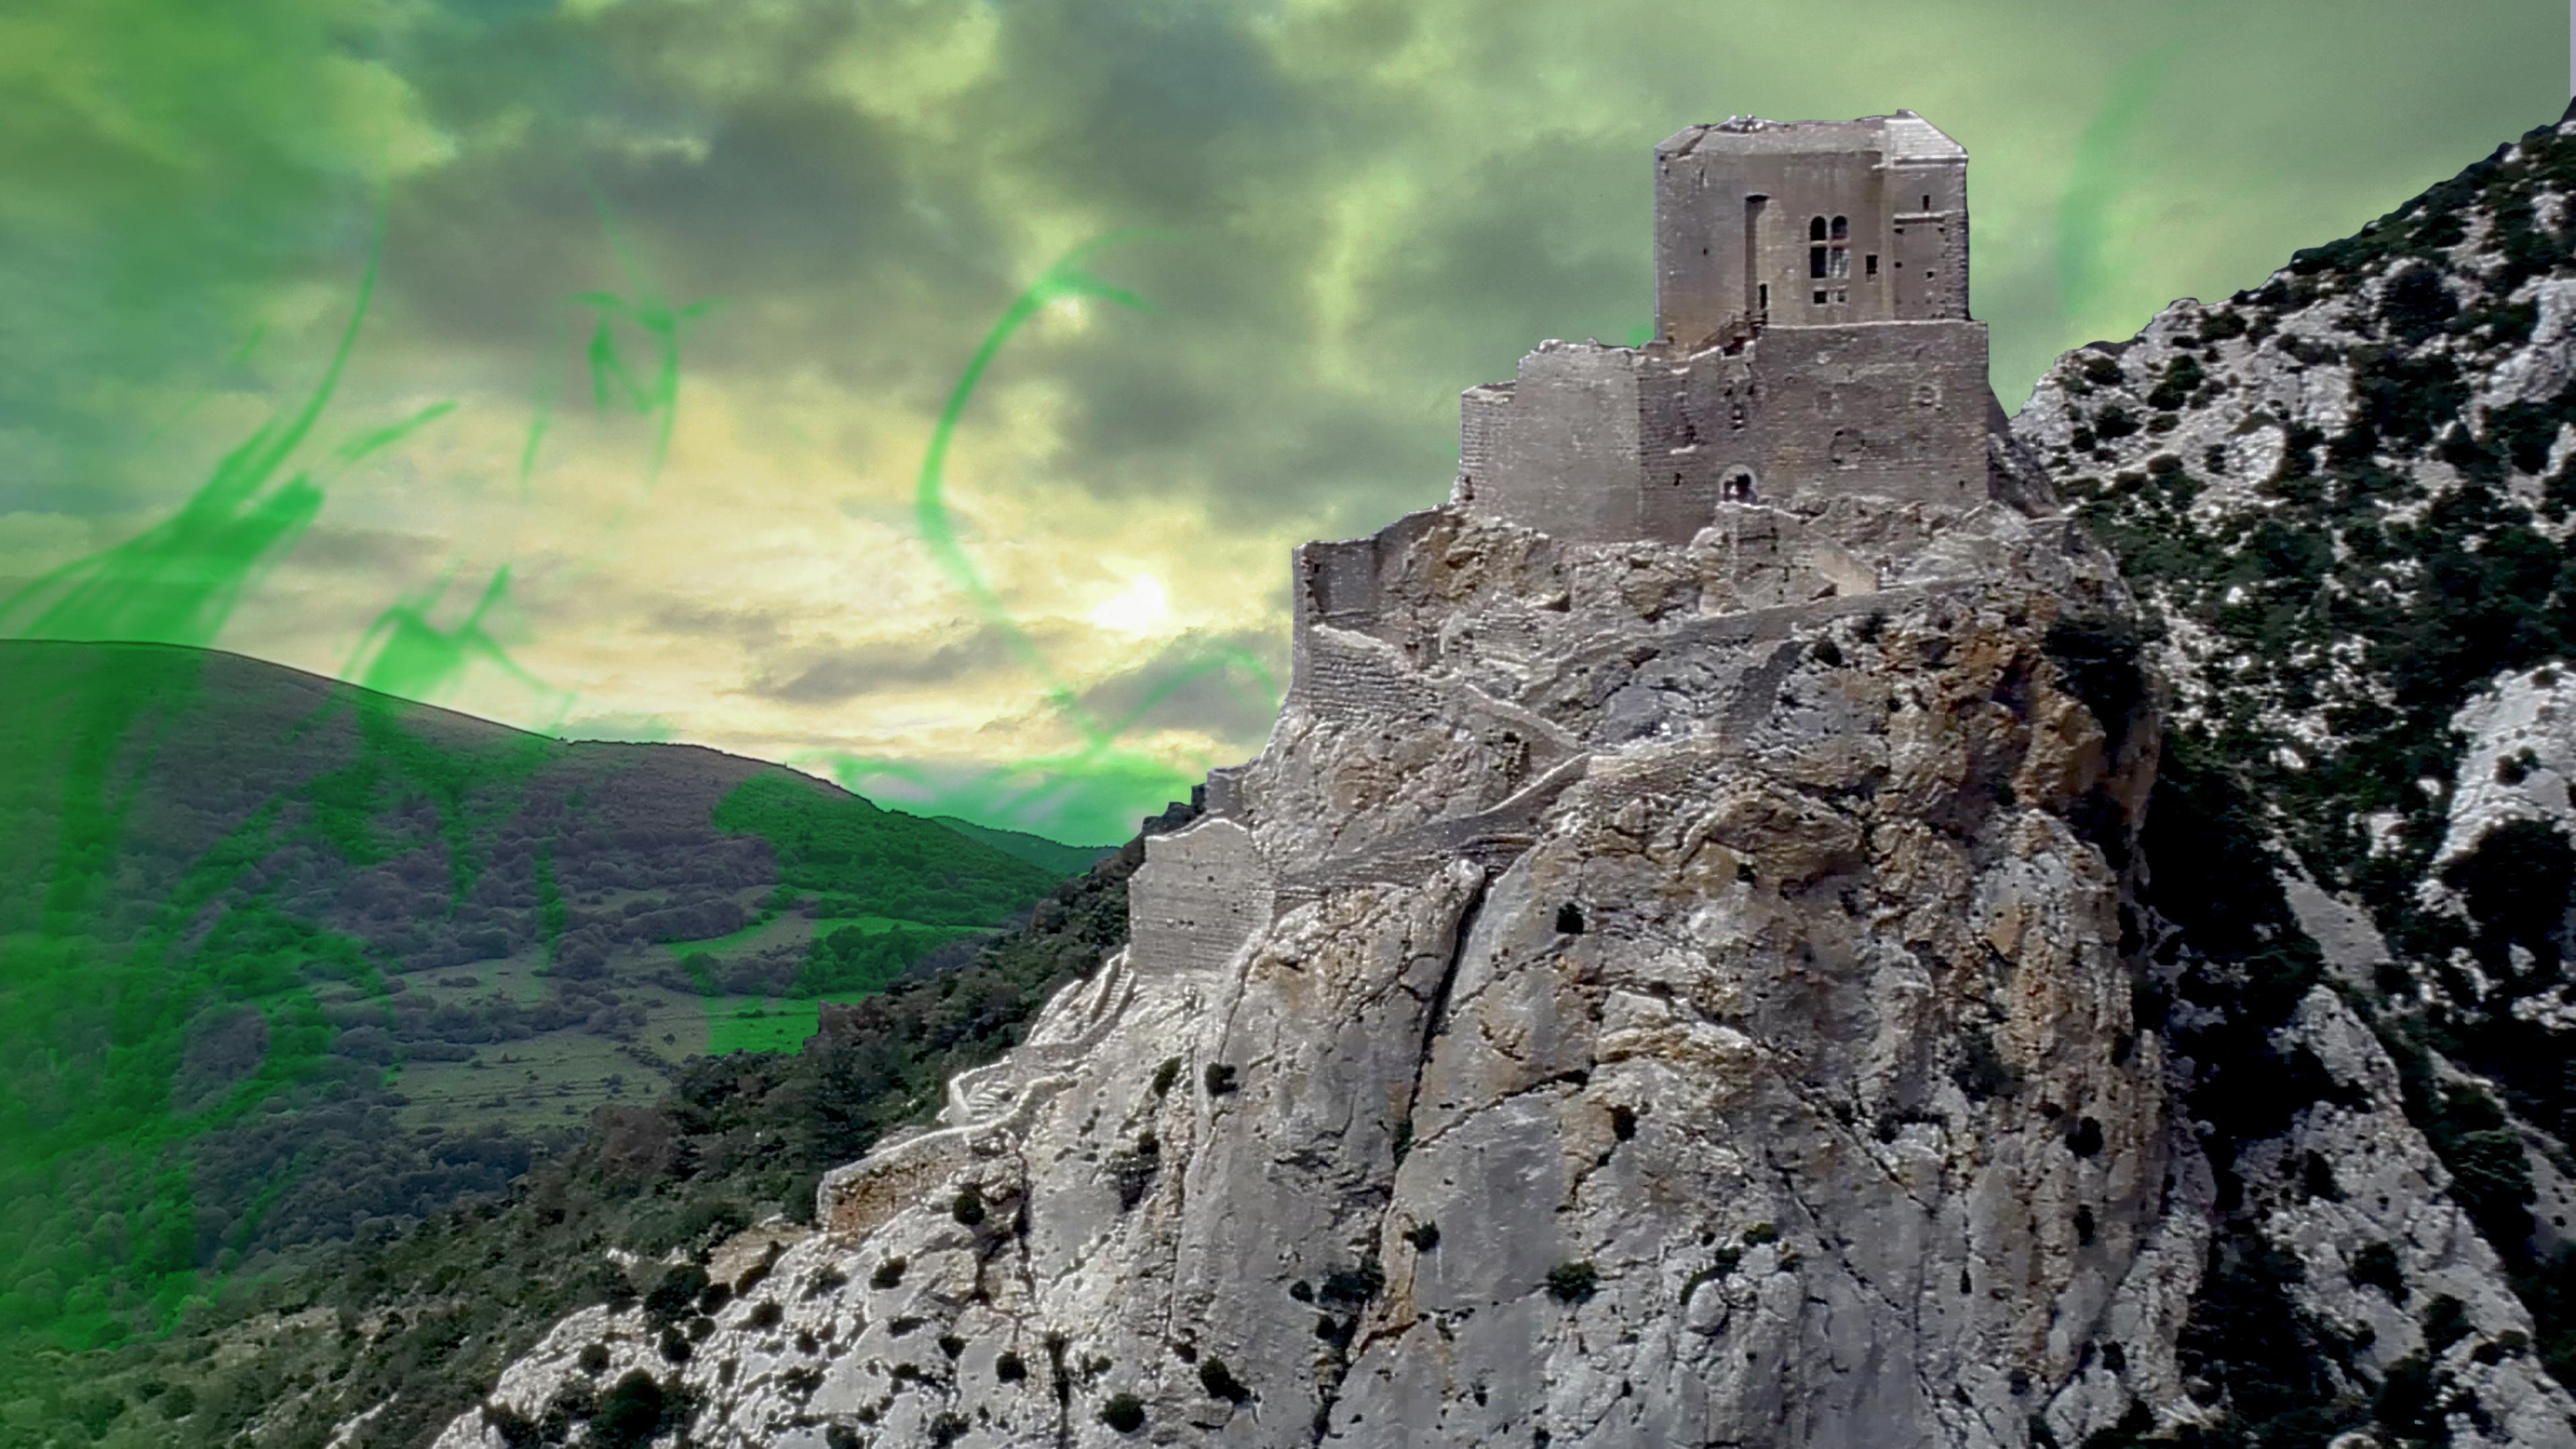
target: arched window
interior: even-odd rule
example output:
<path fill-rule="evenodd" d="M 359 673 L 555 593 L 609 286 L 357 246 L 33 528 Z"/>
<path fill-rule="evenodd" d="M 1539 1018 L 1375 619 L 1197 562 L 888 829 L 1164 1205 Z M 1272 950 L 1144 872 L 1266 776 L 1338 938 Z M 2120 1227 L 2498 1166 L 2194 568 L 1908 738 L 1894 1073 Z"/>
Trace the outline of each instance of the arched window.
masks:
<path fill-rule="evenodd" d="M 1848 279 L 1850 269 L 1848 218 L 1816 216 L 1810 222 L 1810 279 Z M 1841 302 L 1847 298 L 1845 289 L 1837 287 L 1832 289 L 1816 288 L 1813 299 L 1816 303 Z"/>

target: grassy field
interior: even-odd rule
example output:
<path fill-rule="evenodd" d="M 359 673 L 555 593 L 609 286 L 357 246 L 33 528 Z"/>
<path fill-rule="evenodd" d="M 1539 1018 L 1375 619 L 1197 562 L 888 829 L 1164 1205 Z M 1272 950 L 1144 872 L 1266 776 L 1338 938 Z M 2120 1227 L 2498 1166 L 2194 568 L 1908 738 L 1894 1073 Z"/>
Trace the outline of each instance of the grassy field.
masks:
<path fill-rule="evenodd" d="M 987 932 L 875 915 L 810 916 L 801 900 L 720 936 L 657 943 L 611 959 L 621 1006 L 630 1010 L 618 1037 L 601 1034 L 585 1021 L 540 1034 L 476 1046 L 465 1060 L 407 1060 L 389 1069 L 386 1083 L 401 1099 L 401 1120 L 411 1131 L 468 1132 L 494 1128 L 522 1133 L 585 1124 L 592 1110 L 605 1103 L 653 1101 L 669 1090 L 688 1059 L 739 1052 L 793 1052 L 815 1033 L 822 1001 L 856 999 L 865 990 L 840 990 L 817 996 L 680 989 L 691 959 L 780 950 L 804 953 L 814 941 L 844 930 L 874 936 L 903 929 L 953 939 Z M 528 1007 L 544 999 L 548 988 L 543 950 L 408 976 L 405 991 L 439 1007 L 481 1012 L 497 1001 Z M 584 910 L 615 912 L 644 893 L 614 891 L 579 903 Z"/>

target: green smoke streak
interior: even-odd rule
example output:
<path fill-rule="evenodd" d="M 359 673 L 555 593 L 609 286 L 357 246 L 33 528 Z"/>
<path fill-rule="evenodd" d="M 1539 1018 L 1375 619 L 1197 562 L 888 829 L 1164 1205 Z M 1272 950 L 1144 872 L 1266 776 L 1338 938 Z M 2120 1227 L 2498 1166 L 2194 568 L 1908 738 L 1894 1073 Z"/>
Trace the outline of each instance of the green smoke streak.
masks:
<path fill-rule="evenodd" d="M 2112 272 L 2106 254 L 2113 232 L 2109 214 L 2128 184 L 2133 167 L 2126 159 L 2132 135 L 2151 112 L 2171 65 L 2192 38 L 2186 34 L 2167 41 L 2124 65 L 2083 134 L 2056 212 L 2055 254 L 2061 316 L 2078 325 L 2104 303 Z"/>
<path fill-rule="evenodd" d="M 586 351 L 596 408 L 608 412 L 613 401 L 640 416 L 653 418 L 657 424 L 645 479 L 648 490 L 661 473 L 676 420 L 680 387 L 680 338 L 683 327 L 721 304 L 721 299 L 709 299 L 673 308 L 645 277 L 594 186 L 593 196 L 616 261 L 633 294 L 632 298 L 605 292 L 585 292 L 571 299 L 575 305 L 597 313 Z M 646 335 L 651 359 L 642 373 L 619 352 L 614 324 L 621 321 Z M 523 484 L 543 431 L 545 412 L 542 402 L 521 466 Z"/>
<path fill-rule="evenodd" d="M 1013 334 L 1050 304 L 1092 297 L 1140 311 L 1151 309 L 1141 297 L 1080 272 L 1077 264 L 1087 255 L 1119 241 L 1147 233 L 1126 232 L 1095 239 L 1068 252 L 1014 299 L 987 334 L 953 387 L 930 439 L 919 471 L 915 504 L 917 525 L 934 560 L 975 605 L 988 624 L 1000 631 L 1016 654 L 1045 682 L 1047 699 L 1095 745 L 1109 738 L 1080 706 L 1072 689 L 1053 671 L 1042 652 L 1010 616 L 958 542 L 944 502 L 944 471 L 951 440 L 983 375 Z"/>
<path fill-rule="evenodd" d="M 573 696 L 549 686 L 514 660 L 486 626 L 486 617 L 507 598 L 511 570 L 500 566 L 467 616 L 452 628 L 441 629 L 428 618 L 451 581 L 445 577 L 416 595 L 406 596 L 379 616 L 344 665 L 340 676 L 383 694 L 424 702 L 449 696 L 475 662 L 485 663 L 536 692 L 556 700 L 556 712 L 541 729 L 552 729 L 569 709 Z"/>
<path fill-rule="evenodd" d="M 1030 823 L 1039 812 L 1059 813 L 1086 794 L 1095 798 L 1077 805 L 1085 835 L 1105 829 L 1122 836 L 1129 827 L 1097 814 L 1111 796 L 1132 820 L 1136 801 L 1150 797 L 1168 799 L 1189 786 L 1193 776 L 1169 764 L 1117 748 L 1117 742 L 1183 685 L 1212 674 L 1242 673 L 1257 681 L 1265 708 L 1276 709 L 1276 681 L 1256 657 L 1234 645 L 1212 646 L 1203 659 L 1180 666 L 1122 718 L 1105 724 L 1082 705 L 1076 692 L 1006 609 L 958 540 L 944 498 L 945 467 L 953 438 L 981 381 L 1012 335 L 1050 305 L 1093 298 L 1138 311 L 1152 310 L 1143 298 L 1082 271 L 1083 260 L 1111 245 L 1158 233 L 1125 230 L 1072 248 L 1015 297 L 984 337 L 951 390 L 920 463 L 914 511 L 922 541 L 942 571 L 1043 684 L 1046 701 L 1082 736 L 1082 748 L 1068 755 L 1015 762 L 993 768 L 963 787 L 941 790 L 918 768 L 828 751 L 796 756 L 790 763 L 823 763 L 854 793 L 873 778 L 898 778 L 931 794 L 933 811 L 993 822 Z"/>

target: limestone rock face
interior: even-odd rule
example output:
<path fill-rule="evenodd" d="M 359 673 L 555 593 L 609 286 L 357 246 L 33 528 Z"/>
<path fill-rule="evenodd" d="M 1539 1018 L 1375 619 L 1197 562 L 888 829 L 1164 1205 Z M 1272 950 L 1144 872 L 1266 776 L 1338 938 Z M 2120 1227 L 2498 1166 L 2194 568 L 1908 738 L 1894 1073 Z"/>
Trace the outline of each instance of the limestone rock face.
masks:
<path fill-rule="evenodd" d="M 2175 1348 L 2206 1257 L 2210 1172 L 2172 1109 L 2163 1041 L 2133 1018 L 2139 940 L 2123 905 L 2158 736 L 2143 680 L 2070 665 L 2065 646 L 2126 608 L 2107 561 L 2062 522 L 1995 505 L 1947 513 L 1844 499 L 1802 512 L 1732 504 L 1692 544 L 1568 546 L 1451 508 L 1405 520 L 1377 539 L 1375 614 L 1309 625 L 1299 683 L 1263 757 L 1233 777 L 1227 809 L 1148 845 L 1134 943 L 1054 1001 L 1012 1057 L 957 1079 L 939 1125 L 886 1143 L 825 1182 L 820 1231 L 769 1255 L 703 1323 L 639 1306 L 569 1319 L 441 1443 L 498 1445 L 512 1414 L 541 1422 L 641 1366 L 693 1401 L 694 1442 L 729 1445 L 1987 1445 L 2071 1442 L 2183 1393 Z"/>
<path fill-rule="evenodd" d="M 2225 1403 L 2266 1434 L 2330 1426 L 2382 1443 L 2576 1445 L 2563 1378 L 2576 1379 L 2576 1194 L 2576 1076 L 2565 1069 L 2576 1021 L 2569 779 L 2576 766 L 2568 661 L 2576 656 L 2576 446 L 2576 123 L 2539 128 L 2349 238 L 2304 252 L 2260 287 L 2223 300 L 2175 302 L 2133 337 L 2064 356 L 2010 424 L 2015 443 L 2120 560 L 2171 698 L 2165 773 L 2241 843 L 2219 872 L 2152 838 L 2144 927 L 2187 917 L 2153 949 L 2177 1000 L 2164 1037 L 2222 1187 L 2212 1226 L 2221 1260 L 2194 1312 L 2199 1402 Z"/>

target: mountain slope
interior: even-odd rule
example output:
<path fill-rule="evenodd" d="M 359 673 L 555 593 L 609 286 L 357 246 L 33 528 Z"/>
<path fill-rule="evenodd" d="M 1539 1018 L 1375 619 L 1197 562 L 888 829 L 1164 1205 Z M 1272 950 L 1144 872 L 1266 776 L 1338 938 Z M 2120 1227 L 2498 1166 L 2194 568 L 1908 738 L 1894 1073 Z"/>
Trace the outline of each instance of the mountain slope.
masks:
<path fill-rule="evenodd" d="M 2576 452 L 2566 427 L 2576 421 L 2576 126 L 2530 133 L 2347 240 L 2300 253 L 2262 287 L 2217 304 L 2175 303 L 2135 338 L 2069 353 L 2042 381 L 2012 430 L 2123 564 L 2175 700 L 2168 776 L 2194 786 L 2211 809 L 2160 851 L 2150 819 L 2151 897 L 2171 923 L 2178 1044 L 2195 1061 L 2199 1105 L 2238 1165 L 2222 1222 L 2228 1298 L 2197 1307 L 2203 1375 L 2246 1433 L 2293 1434 L 2372 1424 L 2385 1434 L 2525 1442 L 2512 1373 L 2530 1354 L 2516 1320 L 2528 1310 L 2550 1372 L 2576 1382 L 2576 1267 L 2569 1236 L 2576 1101 L 2566 1007 L 2574 700 L 2560 673 L 2576 655 Z M 2229 1082 L 2251 1063 L 2286 1063 L 2308 1081 Z M 2274 1087 L 2286 1105 L 2243 1122 L 2248 1085 Z M 2369 1025 L 2322 1027 L 2318 1010 Z"/>
<path fill-rule="evenodd" d="M 1115 847 L 1098 847 L 1069 845 L 1029 833 L 986 826 L 954 817 L 931 817 L 939 823 L 979 841 L 1048 869 L 1071 875 L 1086 870 L 1114 851 Z"/>
<path fill-rule="evenodd" d="M 494 1191 L 571 1135 L 598 1101 L 656 1095 L 691 1055 L 745 1046 L 792 1047 L 814 1029 L 816 995 L 872 991 L 954 938 L 998 927 L 1060 881 L 1059 873 L 789 771 L 692 747 L 558 742 L 230 655 L 165 647 L 0 642 L 0 1173 L 0 1232 L 15 1266 L 0 1276 L 0 1330 L 73 1346 L 147 1328 L 227 1276 L 327 1242 L 389 1231 L 469 1193 Z"/>

